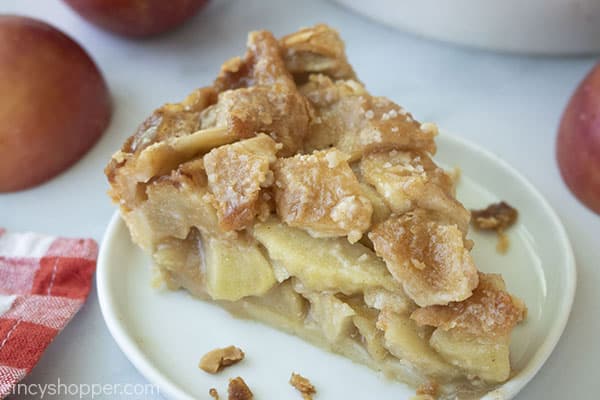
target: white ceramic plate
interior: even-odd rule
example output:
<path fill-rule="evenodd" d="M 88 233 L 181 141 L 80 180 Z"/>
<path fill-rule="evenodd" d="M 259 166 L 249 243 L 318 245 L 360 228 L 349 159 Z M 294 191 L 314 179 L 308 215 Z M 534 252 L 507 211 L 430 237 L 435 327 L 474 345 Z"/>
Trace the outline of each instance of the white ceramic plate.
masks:
<path fill-rule="evenodd" d="M 287 382 L 293 370 L 310 378 L 319 390 L 318 398 L 322 400 L 348 398 L 409 399 L 414 393 L 414 389 L 386 379 L 369 369 L 305 343 L 301 340 L 258 323 L 236 319 L 216 306 L 194 299 L 182 291 L 174 292 L 152 289 L 150 259 L 131 242 L 125 225 L 116 212 L 106 230 L 98 262 L 97 280 L 100 305 L 109 330 L 122 350 L 141 373 L 150 381 L 159 385 L 163 395 L 173 399 L 208 399 L 208 388 L 215 387 L 224 394 L 228 377 L 243 376 L 258 399 L 300 398 Z M 523 299 L 529 308 L 528 320 L 513 332 L 512 364 L 519 373 L 488 398 L 511 399 L 537 372 L 553 350 L 566 324 L 574 295 L 576 274 L 572 250 L 562 225 L 543 197 L 526 180 L 507 164 L 490 153 L 454 137 L 443 135 L 438 138 L 439 151 L 435 159 L 447 167 L 460 166 L 462 173 L 457 196 L 469 208 L 482 207 L 497 200 L 506 200 L 520 211 L 519 221 L 509 232 L 511 244 L 509 252 L 503 256 L 495 251 L 495 234 L 470 233 L 476 244 L 472 255 L 482 271 L 502 273 L 511 292 Z M 244 361 L 215 376 L 207 375 L 196 367 L 200 357 L 209 350 L 232 344 L 239 345 L 248 355 Z"/>

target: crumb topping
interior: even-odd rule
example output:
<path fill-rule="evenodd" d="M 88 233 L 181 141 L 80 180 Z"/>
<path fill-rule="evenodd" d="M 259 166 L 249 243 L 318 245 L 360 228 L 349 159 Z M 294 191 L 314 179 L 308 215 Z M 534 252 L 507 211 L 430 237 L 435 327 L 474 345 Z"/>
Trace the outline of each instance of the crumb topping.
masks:
<path fill-rule="evenodd" d="M 226 367 L 237 363 L 244 359 L 245 354 L 242 350 L 234 346 L 227 346 L 229 347 L 215 349 L 205 354 L 200 361 L 199 368 L 209 373 L 214 374 Z"/>
<path fill-rule="evenodd" d="M 289 383 L 301 393 L 304 400 L 312 400 L 312 394 L 316 394 L 316 390 L 309 380 L 301 375 L 296 373 L 292 373 Z"/>
<path fill-rule="evenodd" d="M 210 388 L 209 390 L 209 394 L 213 399 L 218 400 L 220 399 L 218 392 L 215 388 Z"/>

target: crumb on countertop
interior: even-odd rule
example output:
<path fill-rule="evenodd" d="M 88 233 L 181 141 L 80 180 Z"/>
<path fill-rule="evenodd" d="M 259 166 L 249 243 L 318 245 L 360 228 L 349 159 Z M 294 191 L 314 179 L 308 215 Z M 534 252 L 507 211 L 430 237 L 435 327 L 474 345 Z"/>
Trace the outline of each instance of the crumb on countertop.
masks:
<path fill-rule="evenodd" d="M 290 378 L 289 383 L 301 393 L 304 400 L 312 400 L 312 394 L 316 394 L 316 390 L 309 380 L 301 375 L 293 372 Z"/>
<path fill-rule="evenodd" d="M 242 350 L 234 346 L 230 346 L 228 347 L 215 349 L 205 354 L 200 361 L 199 367 L 206 372 L 214 374 L 226 367 L 234 364 L 244 359 L 245 354 Z"/>
<path fill-rule="evenodd" d="M 230 379 L 228 389 L 228 400 L 253 400 L 253 394 L 247 385 L 241 377 Z"/>

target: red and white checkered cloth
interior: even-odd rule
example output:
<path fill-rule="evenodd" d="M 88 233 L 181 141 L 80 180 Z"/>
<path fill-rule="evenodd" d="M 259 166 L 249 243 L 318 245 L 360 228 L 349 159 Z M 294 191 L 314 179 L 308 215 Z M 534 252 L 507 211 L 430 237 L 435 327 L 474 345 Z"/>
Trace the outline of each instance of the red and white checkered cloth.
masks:
<path fill-rule="evenodd" d="M 31 233 L 10 233 L 0 228 L 0 399 L 11 393 L 12 387 L 27 375 L 36 364 L 47 347 L 57 334 L 62 330 L 83 304 L 90 290 L 93 275 L 95 270 L 98 247 L 95 241 L 88 239 L 65 239 Z"/>

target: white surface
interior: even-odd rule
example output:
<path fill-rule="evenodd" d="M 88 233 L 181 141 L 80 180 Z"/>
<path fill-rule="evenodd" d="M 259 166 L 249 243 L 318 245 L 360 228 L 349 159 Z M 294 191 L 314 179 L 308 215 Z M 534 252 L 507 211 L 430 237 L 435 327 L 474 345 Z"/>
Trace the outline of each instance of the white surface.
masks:
<path fill-rule="evenodd" d="M 10 309 L 13 303 L 17 296 L 15 295 L 0 295 L 0 316 Z"/>
<path fill-rule="evenodd" d="M 538 375 L 517 398 L 531 400 L 588 399 L 600 390 L 597 368 L 600 357 L 600 290 L 599 245 L 600 217 L 581 206 L 568 191 L 560 179 L 554 156 L 554 139 L 561 112 L 575 86 L 595 61 L 590 58 L 534 58 L 502 55 L 459 48 L 420 39 L 375 24 L 331 3 L 317 0 L 296 1 L 216 0 L 182 29 L 164 37 L 142 42 L 126 41 L 101 32 L 80 19 L 58 0 L 2 0 L 0 11 L 32 15 L 52 22 L 72 35 L 92 53 L 107 78 L 115 102 L 115 113 L 109 130 L 88 155 L 67 172 L 43 186 L 21 193 L 0 196 L 0 224 L 11 230 L 33 230 L 57 235 L 88 236 L 99 240 L 114 209 L 104 194 L 108 186 L 101 170 L 113 152 L 153 108 L 168 100 L 179 100 L 192 88 L 211 82 L 224 58 L 242 53 L 247 30 L 264 27 L 281 34 L 323 20 L 337 27 L 347 42 L 348 54 L 359 75 L 373 93 L 391 97 L 424 121 L 434 121 L 444 128 L 492 150 L 521 172 L 537 187 L 559 214 L 573 243 L 578 269 L 578 287 L 571 318 L 557 348 Z M 130 383 L 145 382 L 121 352 L 110 335 L 101 317 L 95 289 L 86 305 L 50 347 L 26 382 L 35 383 L 53 382 L 86 383 Z"/>
<path fill-rule="evenodd" d="M 360 393 L 376 395 L 378 399 L 408 399 L 414 397 L 415 389 L 386 379 L 341 357 L 327 353 L 291 336 L 252 322 L 235 319 L 215 306 L 195 299 L 181 291 L 175 293 L 152 288 L 151 259 L 132 243 L 126 227 L 116 211 L 105 234 L 98 262 L 97 283 L 100 305 L 109 329 L 120 347 L 143 375 L 161 387 L 163 395 L 179 400 L 189 400 L 206 397 L 207 387 L 225 388 L 228 376 L 243 376 L 258 398 L 271 398 L 275 394 L 281 396 L 294 390 L 287 383 L 291 371 L 298 371 L 311 379 L 323 399 L 345 399 L 363 397 Z M 448 166 L 460 164 L 462 170 L 457 196 L 468 208 L 477 208 L 504 199 L 519 209 L 522 214 L 515 226 L 509 230 L 510 251 L 502 256 L 495 249 L 497 239 L 495 234 L 471 232 L 470 237 L 477 243 L 473 253 L 476 264 L 485 272 L 502 273 L 509 290 L 522 299 L 528 306 L 528 320 L 514 330 L 512 337 L 511 352 L 512 367 L 518 372 L 507 383 L 492 392 L 486 399 L 510 399 L 529 382 L 551 353 L 564 329 L 573 299 L 576 274 L 572 250 L 560 221 L 538 192 L 515 171 L 492 154 L 450 136 L 440 136 L 438 140 L 437 162 Z M 214 348 L 227 346 L 233 343 L 241 347 L 247 353 L 247 360 L 215 377 L 200 372 L 196 367 L 199 357 Z M 288 354 L 284 357 L 267 357 L 266 354 Z M 126 260 L 127 268 L 120 265 Z"/>
<path fill-rule="evenodd" d="M 45 255 L 56 238 L 54 236 L 50 236 L 33 232 L 26 232 L 22 233 L 18 232 L 9 232 L 0 236 L 0 257 L 26 257 L 39 258 Z"/>
<path fill-rule="evenodd" d="M 363 14 L 392 26 L 421 35 L 446 41 L 484 48 L 527 53 L 544 54 L 588 54 L 592 52 L 600 52 L 600 3 L 596 0 L 482 0 L 371 0 L 367 1 L 355 0 L 334 0 Z"/>

